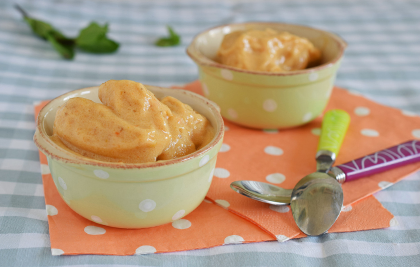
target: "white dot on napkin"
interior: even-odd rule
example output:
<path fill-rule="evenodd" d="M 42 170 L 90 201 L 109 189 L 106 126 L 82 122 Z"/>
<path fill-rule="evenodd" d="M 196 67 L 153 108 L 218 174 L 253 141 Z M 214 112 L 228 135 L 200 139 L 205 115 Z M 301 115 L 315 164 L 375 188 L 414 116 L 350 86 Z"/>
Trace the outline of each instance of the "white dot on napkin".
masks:
<path fill-rule="evenodd" d="M 361 107 L 356 107 L 354 111 L 354 113 L 358 116 L 366 116 L 370 114 L 370 110 L 369 108 L 360 106 Z"/>
<path fill-rule="evenodd" d="M 376 130 L 370 129 L 362 129 L 361 132 L 362 135 L 370 137 L 375 137 L 379 136 L 379 134 Z"/>
<path fill-rule="evenodd" d="M 209 155 L 205 155 L 200 161 L 199 163 L 199 167 L 201 167 L 205 165 L 209 160 Z"/>
<path fill-rule="evenodd" d="M 48 165 L 46 164 L 41 164 L 41 174 L 46 175 L 44 174 L 49 174 L 51 173 Z"/>
<path fill-rule="evenodd" d="M 174 214 L 172 218 L 173 221 L 174 219 L 174 221 L 179 219 L 185 214 L 185 210 L 180 210 Z"/>
<path fill-rule="evenodd" d="M 274 112 L 277 108 L 277 102 L 276 104 L 275 100 L 271 99 L 266 99 L 263 103 L 263 109 L 268 112 Z"/>
<path fill-rule="evenodd" d="M 53 256 L 58 256 L 64 254 L 64 251 L 60 249 L 52 248 L 51 247 L 51 252 Z"/>
<path fill-rule="evenodd" d="M 420 138 L 420 129 L 416 129 L 412 131 L 412 135 L 416 138 Z"/>
<path fill-rule="evenodd" d="M 224 130 L 225 132 L 230 130 L 231 129 L 227 126 L 224 126 Z"/>
<path fill-rule="evenodd" d="M 268 146 L 264 148 L 264 152 L 267 154 L 271 155 L 278 156 L 283 154 L 283 150 L 281 148 L 273 146 Z"/>
<path fill-rule="evenodd" d="M 321 128 L 313 128 L 312 130 L 311 128 L 311 133 L 317 136 L 319 136 L 321 133 Z"/>
<path fill-rule="evenodd" d="M 143 245 L 143 246 L 138 247 L 135 252 L 136 255 L 148 254 L 152 254 L 156 252 L 157 250 L 152 246 L 147 245 Z"/>
<path fill-rule="evenodd" d="M 156 202 L 150 199 L 146 199 L 141 202 L 140 201 L 139 208 L 139 209 L 143 211 L 144 212 L 149 212 L 155 209 L 156 205 Z"/>
<path fill-rule="evenodd" d="M 281 213 L 285 213 L 289 212 L 290 209 L 288 205 L 270 205 L 269 208 L 274 211 L 277 212 Z"/>
<path fill-rule="evenodd" d="M 282 235 L 276 235 L 276 238 L 278 242 L 284 242 L 290 239 L 289 237 Z"/>
<path fill-rule="evenodd" d="M 52 216 L 57 215 L 58 213 L 58 211 L 56 207 L 51 205 L 46 205 L 46 207 L 47 215 Z"/>
<path fill-rule="evenodd" d="M 237 235 L 230 235 L 232 236 L 227 236 L 224 240 L 224 244 L 239 244 L 245 241 L 241 236 Z"/>
<path fill-rule="evenodd" d="M 390 222 L 390 227 L 393 227 L 399 225 L 399 222 L 398 221 L 395 217 L 391 219 Z"/>
<path fill-rule="evenodd" d="M 228 178 L 230 176 L 230 172 L 228 170 L 221 168 L 216 168 L 214 171 L 214 176 L 215 176 L 219 178 Z"/>
<path fill-rule="evenodd" d="M 172 226 L 177 229 L 186 229 L 190 227 L 191 227 L 191 222 L 189 220 L 183 219 L 178 219 L 180 220 L 175 220 L 177 221 L 172 222 Z"/>
<path fill-rule="evenodd" d="M 222 207 L 227 209 L 230 205 L 230 203 L 228 201 L 220 199 L 216 200 L 215 199 L 216 204 L 217 204 Z"/>
<path fill-rule="evenodd" d="M 352 206 L 350 205 L 346 206 L 343 206 L 341 210 L 343 212 L 348 212 L 352 210 Z"/>
<path fill-rule="evenodd" d="M 106 230 L 104 228 L 93 226 L 88 226 L 84 228 L 84 230 L 87 234 L 92 235 L 101 235 L 106 233 Z"/>
<path fill-rule="evenodd" d="M 101 170 L 95 170 L 93 171 L 96 177 L 103 179 L 105 179 L 109 178 L 109 173 L 105 171 Z"/>
<path fill-rule="evenodd" d="M 419 115 L 415 113 L 410 111 L 404 110 L 402 110 L 401 113 L 406 116 L 411 117 L 412 117 Z"/>
<path fill-rule="evenodd" d="M 274 174 L 270 174 L 266 176 L 266 180 L 271 183 L 278 184 L 279 184 L 285 181 L 286 178 L 285 175 L 284 175 L 280 173 L 272 173 Z"/>
<path fill-rule="evenodd" d="M 58 181 L 60 186 L 61 186 L 63 190 L 67 190 L 67 186 L 64 180 L 60 177 L 58 177 Z"/>
<path fill-rule="evenodd" d="M 218 151 L 221 152 L 223 152 L 221 153 L 229 151 L 231 148 L 228 144 L 223 143 L 221 146 L 220 150 Z"/>
<path fill-rule="evenodd" d="M 378 183 L 378 186 L 383 189 L 384 189 L 393 185 L 393 183 L 386 181 L 382 181 Z"/>

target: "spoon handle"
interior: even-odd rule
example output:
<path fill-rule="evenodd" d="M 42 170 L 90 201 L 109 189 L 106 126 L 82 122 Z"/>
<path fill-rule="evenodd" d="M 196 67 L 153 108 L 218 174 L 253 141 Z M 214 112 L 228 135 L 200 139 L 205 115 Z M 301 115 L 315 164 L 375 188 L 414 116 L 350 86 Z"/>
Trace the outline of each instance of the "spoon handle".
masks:
<path fill-rule="evenodd" d="M 339 170 L 332 170 L 335 168 L 339 168 L 345 175 L 340 181 L 339 177 L 335 177 L 339 182 L 350 181 L 378 173 L 408 164 L 420 161 L 420 140 L 412 140 L 374 153 L 349 162 L 340 165 L 335 167 L 330 171 L 334 173 Z M 337 173 L 333 176 L 337 176 Z"/>
<path fill-rule="evenodd" d="M 336 109 L 335 110 L 331 110 L 326 113 L 323 118 L 321 134 L 318 146 L 318 150 L 316 155 L 317 167 L 317 172 L 328 172 L 331 167 L 332 166 L 339 151 L 342 143 L 350 122 L 350 117 L 348 113 L 342 110 Z"/>

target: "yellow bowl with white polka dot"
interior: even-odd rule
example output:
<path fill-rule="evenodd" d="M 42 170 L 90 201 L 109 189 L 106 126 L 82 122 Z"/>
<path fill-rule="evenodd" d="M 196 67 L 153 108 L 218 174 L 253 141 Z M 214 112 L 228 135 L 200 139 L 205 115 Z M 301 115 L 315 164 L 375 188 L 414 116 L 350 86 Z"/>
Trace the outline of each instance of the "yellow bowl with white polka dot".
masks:
<path fill-rule="evenodd" d="M 34 140 L 39 149 L 46 155 L 53 180 L 60 195 L 70 208 L 87 219 L 103 225 L 124 228 L 143 228 L 156 226 L 176 221 L 193 211 L 203 200 L 210 186 L 212 179 L 218 152 L 222 144 L 224 129 L 223 120 L 216 106 L 205 98 L 189 91 L 147 86 L 146 87 L 160 99 L 166 96 L 172 96 L 189 105 L 195 110 L 208 118 L 216 130 L 215 138 L 205 147 L 189 155 L 177 159 L 148 163 L 128 164 L 112 162 L 104 162 L 83 157 L 69 152 L 56 145 L 50 138 L 57 108 L 73 97 L 83 97 L 99 103 L 98 94 L 98 87 L 93 87 L 72 91 L 53 100 L 44 107 L 39 113 Z"/>
<path fill-rule="evenodd" d="M 338 69 L 347 44 L 339 37 L 331 33 L 324 31 L 304 26 L 279 23 L 259 22 L 246 23 L 232 24 L 220 26 L 207 30 L 197 35 L 187 49 L 187 53 L 198 66 L 200 79 L 205 96 L 219 105 L 223 117 L 238 124 L 248 127 L 264 129 L 278 129 L 294 127 L 310 122 L 322 113 L 330 97 Z M 302 70 L 278 73 L 244 70 L 224 65 L 214 61 L 224 35 L 232 32 L 253 29 L 263 30 L 269 28 L 282 32 L 286 31 L 292 34 L 309 39 L 322 53 L 321 64 L 315 67 Z"/>

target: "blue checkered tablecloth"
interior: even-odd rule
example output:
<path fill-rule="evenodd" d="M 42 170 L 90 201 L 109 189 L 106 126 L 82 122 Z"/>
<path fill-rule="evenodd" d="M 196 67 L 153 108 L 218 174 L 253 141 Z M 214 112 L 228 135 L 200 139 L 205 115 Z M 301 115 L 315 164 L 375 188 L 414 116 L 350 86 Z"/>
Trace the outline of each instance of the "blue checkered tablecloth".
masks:
<path fill-rule="evenodd" d="M 51 256 L 38 152 L 32 141 L 35 127 L 33 109 L 33 102 L 52 98 L 74 89 L 98 85 L 109 79 L 128 79 L 154 85 L 167 86 L 186 83 L 197 79 L 197 68 L 185 53 L 185 49 L 195 34 L 209 27 L 226 23 L 252 21 L 276 21 L 308 25 L 337 33 L 347 41 L 349 45 L 335 84 L 362 94 L 375 101 L 405 110 L 407 114 L 420 114 L 420 1 L 411 0 L 365 0 L 231 1 L 214 0 L 210 1 L 118 1 L 2 0 L 0 4 L 0 266 L 269 266 L 420 266 L 420 173 L 414 174 L 395 185 L 376 194 L 376 198 L 395 215 L 399 225 L 386 229 L 360 232 L 331 234 L 288 241 L 284 243 L 272 242 L 222 246 L 209 249 L 161 254 L 130 256 Z M 72 62 L 60 58 L 49 44 L 35 37 L 12 5 L 18 3 L 34 16 L 48 21 L 69 35 L 74 35 L 91 20 L 110 23 L 110 36 L 121 43 L 120 51 L 111 55 L 97 55 L 78 53 Z M 160 36 L 166 35 L 165 25 L 172 25 L 182 36 L 182 46 L 169 48 L 154 47 L 153 43 Z M 390 125 L 390 131 L 399 125 Z"/>

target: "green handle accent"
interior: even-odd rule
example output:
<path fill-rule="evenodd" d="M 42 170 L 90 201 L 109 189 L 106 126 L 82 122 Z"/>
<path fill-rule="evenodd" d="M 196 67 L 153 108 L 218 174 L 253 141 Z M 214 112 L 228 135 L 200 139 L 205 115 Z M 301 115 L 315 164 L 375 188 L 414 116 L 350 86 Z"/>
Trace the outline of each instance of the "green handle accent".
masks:
<path fill-rule="evenodd" d="M 318 147 L 318 151 L 323 150 L 327 150 L 332 152 L 337 155 L 341 146 L 343 140 L 347 130 L 350 123 L 350 118 L 349 114 L 345 111 L 338 109 L 334 109 L 336 110 L 331 110 L 326 113 L 323 118 L 321 135 Z"/>

